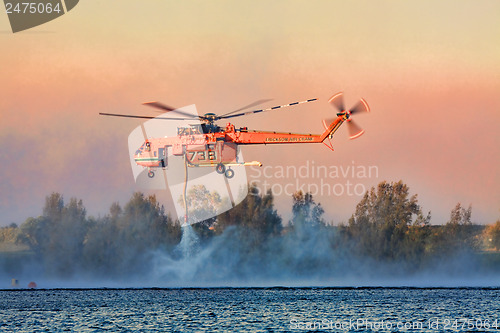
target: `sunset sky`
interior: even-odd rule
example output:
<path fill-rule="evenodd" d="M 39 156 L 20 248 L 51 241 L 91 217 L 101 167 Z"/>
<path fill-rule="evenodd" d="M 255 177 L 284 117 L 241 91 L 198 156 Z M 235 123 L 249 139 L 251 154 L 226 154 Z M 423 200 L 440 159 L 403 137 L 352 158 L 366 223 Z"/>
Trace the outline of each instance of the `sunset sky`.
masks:
<path fill-rule="evenodd" d="M 322 145 L 287 145 L 243 147 L 245 160 L 258 160 L 272 172 L 279 166 L 297 166 L 377 167 L 377 176 L 348 178 L 367 189 L 383 181 L 403 180 L 417 196 L 424 212 L 431 211 L 433 224 L 445 223 L 457 202 L 472 206 L 472 221 L 481 224 L 494 223 L 500 216 L 500 1 L 159 1 L 122 0 L 118 1 L 82 1 L 69 13 L 39 27 L 12 34 L 6 12 L 0 13 L 0 124 L 1 160 L 0 225 L 21 224 L 27 217 L 40 215 L 46 195 L 55 192 L 82 199 L 90 215 L 104 215 L 115 200 L 125 205 L 136 188 L 128 156 L 127 137 L 141 120 L 100 117 L 99 112 L 154 115 L 142 102 L 156 100 L 179 107 L 195 104 L 200 112 L 226 113 L 260 99 L 274 99 L 266 107 L 314 98 L 320 101 L 273 112 L 234 119 L 234 125 L 263 130 L 321 133 L 321 119 L 333 117 L 335 112 L 326 102 L 337 91 L 344 91 L 347 107 L 363 96 L 373 112 L 357 116 L 355 121 L 367 131 L 358 140 L 349 141 L 346 128 L 341 128 L 333 140 L 334 153 Z M 347 221 L 361 197 L 345 195 L 335 196 L 318 195 L 314 198 L 324 206 L 326 220 L 338 223 Z M 290 213 L 291 197 L 278 194 L 275 203 L 286 220 Z M 247 167 L 247 174 L 262 183 L 255 168 Z M 279 184 L 296 183 L 294 178 L 268 180 Z M 320 184 L 320 179 L 309 176 L 303 182 Z M 344 183 L 344 178 L 327 181 Z"/>

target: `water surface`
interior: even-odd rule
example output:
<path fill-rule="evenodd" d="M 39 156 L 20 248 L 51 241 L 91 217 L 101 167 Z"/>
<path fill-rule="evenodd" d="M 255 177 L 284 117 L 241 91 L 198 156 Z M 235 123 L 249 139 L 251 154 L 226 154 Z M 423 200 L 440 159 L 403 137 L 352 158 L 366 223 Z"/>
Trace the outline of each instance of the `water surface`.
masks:
<path fill-rule="evenodd" d="M 35 290 L 0 290 L 0 332 L 13 332 L 77 331 L 81 332 L 116 331 L 157 332 L 204 331 L 208 332 L 225 331 L 279 332 L 290 331 L 360 332 L 364 331 L 381 332 L 424 332 L 481 331 L 500 332 L 500 288 L 292 288 L 180 288 L 176 289 L 57 289 Z"/>

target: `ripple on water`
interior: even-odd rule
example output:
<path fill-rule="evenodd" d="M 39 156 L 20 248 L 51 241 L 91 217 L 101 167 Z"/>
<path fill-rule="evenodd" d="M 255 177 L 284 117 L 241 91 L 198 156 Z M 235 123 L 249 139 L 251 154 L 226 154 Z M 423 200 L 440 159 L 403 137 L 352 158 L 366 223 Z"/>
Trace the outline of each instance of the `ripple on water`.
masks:
<path fill-rule="evenodd" d="M 291 320 L 310 322 L 327 320 L 332 322 L 362 319 L 372 321 L 425 323 L 431 318 L 451 319 L 466 318 L 500 319 L 500 289 L 491 288 L 483 289 L 436 289 L 374 288 L 352 289 L 326 288 L 231 288 L 227 289 L 133 289 L 111 290 L 106 289 L 88 290 L 0 290 L 0 331 L 5 332 L 33 332 L 70 330 L 83 332 L 107 330 L 112 331 L 221 331 L 278 331 L 291 330 Z"/>

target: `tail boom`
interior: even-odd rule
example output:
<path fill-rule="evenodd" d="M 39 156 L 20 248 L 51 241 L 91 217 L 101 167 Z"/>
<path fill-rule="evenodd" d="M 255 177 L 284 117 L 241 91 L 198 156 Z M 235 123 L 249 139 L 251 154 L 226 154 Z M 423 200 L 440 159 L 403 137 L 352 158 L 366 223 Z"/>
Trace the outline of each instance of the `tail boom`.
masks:
<path fill-rule="evenodd" d="M 327 126 L 328 125 L 324 123 L 326 129 L 321 135 L 319 140 L 323 143 L 328 138 L 332 138 L 334 133 L 336 132 L 345 120 L 345 116 L 338 116 L 331 124 Z"/>

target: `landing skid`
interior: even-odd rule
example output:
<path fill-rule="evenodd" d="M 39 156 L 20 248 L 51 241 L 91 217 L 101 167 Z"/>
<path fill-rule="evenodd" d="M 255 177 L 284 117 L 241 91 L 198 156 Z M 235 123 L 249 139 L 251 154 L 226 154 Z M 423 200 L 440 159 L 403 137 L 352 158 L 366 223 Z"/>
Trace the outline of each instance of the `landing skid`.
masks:
<path fill-rule="evenodd" d="M 206 164 L 195 164 L 189 163 L 188 166 L 191 167 L 215 167 L 216 172 L 220 174 L 224 174 L 226 178 L 230 179 L 234 177 L 235 172 L 230 168 L 233 166 L 257 166 L 261 167 L 263 163 L 256 161 L 252 161 L 250 162 L 246 162 L 240 163 L 236 162 L 230 163 Z"/>
<path fill-rule="evenodd" d="M 239 163 L 235 162 L 231 163 L 207 164 L 194 164 L 187 162 L 187 166 L 192 168 L 197 167 L 215 167 L 216 172 L 220 174 L 224 174 L 226 178 L 230 179 L 234 177 L 235 172 L 230 167 L 237 166 L 257 166 L 261 167 L 263 163 L 256 161 L 247 162 Z M 147 174 L 149 178 L 154 178 L 155 174 L 154 170 L 149 169 Z"/>

